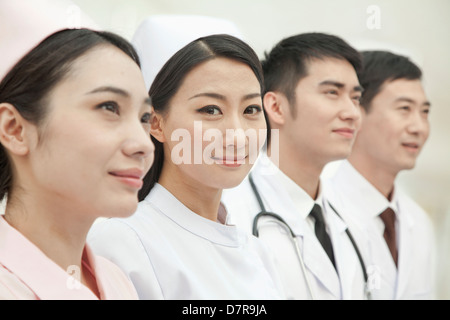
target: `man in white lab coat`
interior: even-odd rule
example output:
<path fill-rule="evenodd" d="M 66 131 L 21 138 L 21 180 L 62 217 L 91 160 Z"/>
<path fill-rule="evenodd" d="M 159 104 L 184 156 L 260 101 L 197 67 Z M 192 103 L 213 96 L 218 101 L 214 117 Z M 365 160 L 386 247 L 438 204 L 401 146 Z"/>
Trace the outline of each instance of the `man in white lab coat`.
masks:
<path fill-rule="evenodd" d="M 344 161 L 332 179 L 326 182 L 328 198 L 334 207 L 340 212 L 354 234 L 356 242 L 361 249 L 368 268 L 370 278 L 369 282 L 374 299 L 426 299 L 433 298 L 433 267 L 434 237 L 430 219 L 424 211 L 395 185 L 395 179 L 400 171 L 413 168 L 420 152 L 429 135 L 429 125 L 428 116 L 430 105 L 421 82 L 422 71 L 407 58 L 385 51 L 368 51 L 362 53 L 364 69 L 359 75 L 360 81 L 365 90 L 361 100 L 362 126 L 348 161 Z"/>
<path fill-rule="evenodd" d="M 360 54 L 340 38 L 322 33 L 307 33 L 293 36 L 282 40 L 266 56 L 263 65 L 266 89 L 263 101 L 270 134 L 267 146 L 267 154 L 260 157 L 250 175 L 251 179 L 244 180 L 242 184 L 232 190 L 224 190 L 223 200 L 234 222 L 250 232 L 256 219 L 255 233 L 270 248 L 278 271 L 283 283 L 286 296 L 291 299 L 364 299 L 364 280 L 363 271 L 356 252 L 346 232 L 347 227 L 340 217 L 335 214 L 324 197 L 320 177 L 322 170 L 326 164 L 334 160 L 346 158 L 350 152 L 360 121 L 359 101 L 362 89 L 359 83 L 356 72 L 361 66 Z M 254 219 L 262 211 L 268 211 L 276 214 L 286 225 L 272 215 Z M 256 200 L 259 196 L 261 203 Z"/>

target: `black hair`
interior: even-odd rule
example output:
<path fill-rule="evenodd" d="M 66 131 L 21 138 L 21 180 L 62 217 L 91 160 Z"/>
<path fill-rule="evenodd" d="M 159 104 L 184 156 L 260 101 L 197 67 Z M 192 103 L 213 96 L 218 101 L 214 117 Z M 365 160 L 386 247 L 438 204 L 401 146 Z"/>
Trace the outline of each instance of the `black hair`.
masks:
<path fill-rule="evenodd" d="M 156 113 L 164 114 L 168 110 L 171 99 L 178 91 L 187 74 L 195 67 L 205 62 L 218 57 L 223 57 L 244 63 L 250 67 L 255 75 L 260 84 L 262 94 L 264 85 L 263 74 L 258 56 L 251 47 L 241 40 L 233 36 L 224 34 L 218 34 L 199 38 L 193 41 L 174 54 L 165 64 L 156 76 L 150 88 L 149 93 Z M 144 178 L 144 184 L 139 193 L 139 200 L 143 200 L 148 194 L 159 179 L 162 170 L 164 159 L 163 144 L 152 136 L 152 140 L 155 146 L 155 157 L 154 162 L 150 170 Z"/>
<path fill-rule="evenodd" d="M 0 103 L 9 103 L 29 122 L 39 125 L 47 114 L 46 100 L 52 89 L 70 72 L 73 62 L 88 51 L 99 45 L 110 45 L 119 48 L 140 66 L 138 55 L 130 43 L 118 35 L 108 32 L 103 32 L 86 29 L 64 29 L 48 36 L 22 58 L 6 75 L 0 83 Z M 11 189 L 13 179 L 10 160 L 5 148 L 0 143 L 0 202 Z"/>
<path fill-rule="evenodd" d="M 360 104 L 366 111 L 370 111 L 370 106 L 373 99 L 380 91 L 384 83 L 399 79 L 418 80 L 422 79 L 422 73 L 419 67 L 409 60 L 409 58 L 386 51 L 362 51 L 361 53 L 363 60 L 363 68 L 358 74 L 359 80 L 361 85 L 364 89 L 361 99 Z"/>
<path fill-rule="evenodd" d="M 296 117 L 295 100 L 296 102 L 295 89 L 299 81 L 308 75 L 308 64 L 314 59 L 336 58 L 346 60 L 352 65 L 357 73 L 362 67 L 361 57 L 359 52 L 342 39 L 333 35 L 322 33 L 304 33 L 285 38 L 275 45 L 270 52 L 266 52 L 262 64 L 265 82 L 265 93 L 269 91 L 278 91 L 284 94 L 288 100 L 291 108 L 290 110 L 293 117 Z M 270 124 L 267 115 L 266 120 L 268 131 L 268 143 L 270 140 Z"/>

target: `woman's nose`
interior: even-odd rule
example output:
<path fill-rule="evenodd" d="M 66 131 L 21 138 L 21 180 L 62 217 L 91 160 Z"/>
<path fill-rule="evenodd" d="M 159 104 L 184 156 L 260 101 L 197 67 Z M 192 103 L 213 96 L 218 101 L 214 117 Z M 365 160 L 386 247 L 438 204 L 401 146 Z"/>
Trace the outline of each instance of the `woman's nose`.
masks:
<path fill-rule="evenodd" d="M 151 139 L 150 133 L 143 129 L 141 122 L 139 125 L 130 126 L 130 130 L 128 130 L 128 136 L 125 141 L 123 151 L 125 154 L 131 157 L 140 158 L 144 159 L 149 157 L 153 158 L 155 147 Z"/>

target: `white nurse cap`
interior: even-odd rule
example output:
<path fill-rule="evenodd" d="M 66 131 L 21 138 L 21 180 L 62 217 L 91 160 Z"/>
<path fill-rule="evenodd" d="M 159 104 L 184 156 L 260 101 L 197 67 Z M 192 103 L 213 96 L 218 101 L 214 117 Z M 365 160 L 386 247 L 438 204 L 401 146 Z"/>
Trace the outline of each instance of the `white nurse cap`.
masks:
<path fill-rule="evenodd" d="M 157 15 L 149 17 L 141 23 L 134 35 L 132 41 L 133 45 L 137 52 L 141 61 L 141 66 L 147 89 L 148 90 L 156 75 L 169 58 L 180 49 L 192 41 L 200 37 L 215 34 L 228 34 L 242 39 L 243 37 L 235 24 L 230 21 L 223 19 L 204 16 L 190 15 Z"/>

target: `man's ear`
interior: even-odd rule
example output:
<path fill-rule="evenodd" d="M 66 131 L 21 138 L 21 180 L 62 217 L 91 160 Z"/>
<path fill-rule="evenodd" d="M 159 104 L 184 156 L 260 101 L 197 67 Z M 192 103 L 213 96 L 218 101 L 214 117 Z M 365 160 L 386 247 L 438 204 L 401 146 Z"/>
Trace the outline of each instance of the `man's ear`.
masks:
<path fill-rule="evenodd" d="M 269 91 L 264 95 L 263 102 L 264 108 L 267 115 L 271 123 L 279 125 L 283 125 L 285 122 L 286 112 L 288 105 L 284 106 L 287 102 L 287 100 L 284 95 L 278 92 Z"/>
<path fill-rule="evenodd" d="M 152 136 L 160 142 L 162 143 L 166 142 L 166 139 L 163 131 L 163 127 L 164 121 L 163 117 L 160 113 L 154 112 L 154 115 L 152 119 L 150 132 Z"/>
<path fill-rule="evenodd" d="M 0 140 L 1 144 L 13 154 L 21 156 L 28 154 L 29 150 L 28 140 L 25 134 L 26 121 L 20 114 L 14 106 L 8 103 L 0 103 Z"/>
<path fill-rule="evenodd" d="M 357 122 L 356 123 L 357 128 L 357 132 L 358 134 L 361 130 L 363 126 L 364 119 L 367 117 L 367 113 L 366 108 L 361 105 L 360 104 L 359 108 L 361 116 Z"/>
<path fill-rule="evenodd" d="M 361 118 L 365 117 L 367 113 L 366 108 L 363 106 L 361 105 L 359 106 L 361 114 Z"/>

